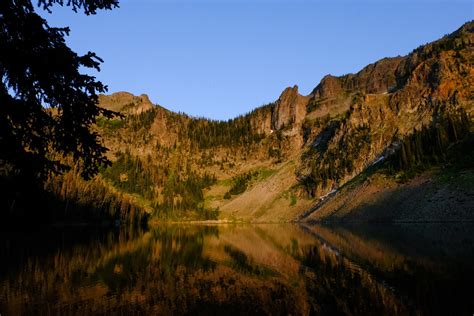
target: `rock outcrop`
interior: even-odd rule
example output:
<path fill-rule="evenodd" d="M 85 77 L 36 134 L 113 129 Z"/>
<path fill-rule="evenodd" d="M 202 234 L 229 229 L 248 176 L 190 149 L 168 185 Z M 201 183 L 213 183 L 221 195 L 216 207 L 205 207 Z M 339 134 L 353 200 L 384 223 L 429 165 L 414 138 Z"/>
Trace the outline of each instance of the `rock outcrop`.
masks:
<path fill-rule="evenodd" d="M 298 86 L 295 85 L 294 87 L 289 87 L 285 89 L 275 104 L 274 110 L 272 116 L 272 127 L 274 130 L 278 130 L 282 128 L 294 124 L 299 126 L 304 119 L 306 115 L 307 108 L 309 97 L 300 95 L 298 92 Z"/>
<path fill-rule="evenodd" d="M 326 76 L 312 93 L 310 104 L 316 113 L 324 110 L 333 117 L 333 125 L 309 127 L 307 134 L 315 136 L 307 139 L 307 145 L 314 144 L 320 134 L 331 132 L 325 143 L 307 149 L 300 171 L 300 178 L 311 178 L 313 194 L 317 196 L 323 195 L 336 186 L 341 186 L 365 169 L 374 161 L 380 158 L 387 149 L 397 140 L 401 140 L 425 127 L 435 124 L 442 113 L 471 113 L 474 105 L 473 92 L 473 69 L 467 61 L 474 59 L 472 21 L 456 32 L 437 41 L 419 48 L 406 57 L 387 58 L 368 66 L 357 74 L 340 77 Z"/>
<path fill-rule="evenodd" d="M 272 103 L 258 108 L 251 112 L 250 117 L 252 129 L 259 134 L 269 135 L 273 132 L 272 117 L 275 106 L 276 104 Z"/>
<path fill-rule="evenodd" d="M 107 109 L 125 114 L 139 114 L 143 112 L 147 111 L 155 107 L 149 99 L 148 95 L 144 94 L 137 96 L 127 92 L 118 92 L 110 95 L 99 95 L 99 102 L 100 106 Z"/>

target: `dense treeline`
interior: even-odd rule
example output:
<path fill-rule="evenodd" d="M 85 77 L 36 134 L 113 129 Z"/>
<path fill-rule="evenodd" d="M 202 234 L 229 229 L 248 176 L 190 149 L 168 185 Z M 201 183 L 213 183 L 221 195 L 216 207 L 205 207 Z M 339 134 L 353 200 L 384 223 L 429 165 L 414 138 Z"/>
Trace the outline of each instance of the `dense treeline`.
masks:
<path fill-rule="evenodd" d="M 155 214 L 158 218 L 166 219 L 187 217 L 195 215 L 196 219 L 217 219 L 218 211 L 209 209 L 204 206 L 204 197 L 203 190 L 208 188 L 216 182 L 216 178 L 206 173 L 202 176 L 200 176 L 192 172 L 184 179 L 177 178 L 172 172 L 168 177 L 168 179 L 162 191 L 159 201 L 154 204 Z"/>
<path fill-rule="evenodd" d="M 194 119 L 189 121 L 187 128 L 187 137 L 191 140 L 192 144 L 201 149 L 220 146 L 240 146 L 257 142 L 263 139 L 262 135 L 255 132 L 252 127 L 250 114 L 227 121 L 215 121 L 204 119 Z"/>
<path fill-rule="evenodd" d="M 216 180 L 215 176 L 205 173 L 201 175 L 191 171 L 191 167 L 183 158 L 174 162 L 169 149 L 163 149 L 160 153 L 168 163 L 156 164 L 149 155 L 145 160 L 133 156 L 130 152 L 118 152 L 116 161 L 110 167 L 104 168 L 101 171 L 104 178 L 111 182 L 116 188 L 127 192 L 137 194 L 148 200 L 155 211 L 154 215 L 160 218 L 168 218 L 195 217 L 199 219 L 209 219 L 217 217 L 217 212 L 204 207 L 204 197 L 203 190 L 214 184 Z"/>
<path fill-rule="evenodd" d="M 109 167 L 102 170 L 102 175 L 106 178 L 112 181 L 114 186 L 129 193 L 137 193 L 142 195 L 146 198 L 151 198 L 154 196 L 153 183 L 149 173 L 145 169 L 141 160 L 133 158 L 128 152 L 124 153 L 119 152 L 117 155 L 117 160 Z"/>
<path fill-rule="evenodd" d="M 148 130 L 150 129 L 151 125 L 155 119 L 157 114 L 158 108 L 153 108 L 155 109 L 148 110 L 136 115 L 130 115 L 125 118 L 125 123 L 131 130 L 135 132 L 141 129 Z"/>
<path fill-rule="evenodd" d="M 389 170 L 395 172 L 399 171 L 410 172 L 415 168 L 424 168 L 430 165 L 434 165 L 446 161 L 449 147 L 455 143 L 464 139 L 470 135 L 470 122 L 469 118 L 464 110 L 452 112 L 441 112 L 430 126 L 424 126 L 419 130 L 401 140 L 399 149 L 395 153 L 390 159 L 388 165 Z"/>
<path fill-rule="evenodd" d="M 51 174 L 45 181 L 43 188 L 34 183 L 18 182 L 14 179 L 0 177 L 0 188 L 2 195 L 0 206 L 0 224 L 10 224 L 17 223 L 23 225 L 33 225 L 57 223 L 71 224 L 84 223 L 95 225 L 116 225 L 119 221 L 120 225 L 131 226 L 143 225 L 147 222 L 148 214 L 145 210 L 126 194 L 116 191 L 97 177 L 87 181 L 82 178 L 77 168 L 63 174 Z"/>
<path fill-rule="evenodd" d="M 59 212 L 55 212 L 51 215 L 54 222 L 88 222 L 114 224 L 118 221 L 122 224 L 133 225 L 131 226 L 145 224 L 149 214 L 141 207 L 136 204 L 131 198 L 124 194 L 113 190 L 98 178 L 87 181 L 83 180 L 75 170 L 61 175 L 53 176 L 49 178 L 45 185 L 45 190 L 56 198 L 48 200 L 48 205 L 51 209 L 62 210 Z"/>
<path fill-rule="evenodd" d="M 265 135 L 259 133 L 252 124 L 252 120 L 260 116 L 264 116 L 271 112 L 275 104 L 269 103 L 253 110 L 248 113 L 226 121 L 215 120 L 211 120 L 203 118 L 193 118 L 188 121 L 186 134 L 181 136 L 187 137 L 191 141 L 191 145 L 200 149 L 204 149 L 221 146 L 226 147 L 246 146 L 251 144 L 260 142 Z"/>

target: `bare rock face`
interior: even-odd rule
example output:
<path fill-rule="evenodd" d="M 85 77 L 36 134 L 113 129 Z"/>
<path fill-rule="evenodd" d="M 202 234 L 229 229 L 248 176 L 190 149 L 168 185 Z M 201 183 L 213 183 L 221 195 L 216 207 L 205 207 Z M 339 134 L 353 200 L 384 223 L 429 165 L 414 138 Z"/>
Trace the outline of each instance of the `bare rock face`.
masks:
<path fill-rule="evenodd" d="M 272 133 L 272 115 L 274 107 L 274 103 L 255 109 L 251 114 L 251 124 L 252 128 L 256 133 L 261 134 L 267 135 Z"/>
<path fill-rule="evenodd" d="M 339 77 L 328 75 L 323 78 L 320 83 L 311 93 L 312 98 L 316 100 L 322 100 L 339 96 L 345 92 L 347 93 L 356 91 L 361 93 L 374 94 L 385 93 L 390 91 L 396 87 L 396 73 L 398 65 L 407 57 L 395 57 L 393 58 L 385 58 L 367 66 L 356 74 L 350 74 Z"/>
<path fill-rule="evenodd" d="M 304 119 L 306 115 L 306 109 L 309 101 L 309 97 L 300 95 L 298 92 L 298 87 L 295 85 L 293 88 L 289 87 L 285 89 L 276 103 L 274 110 L 272 114 L 272 127 L 274 130 L 278 130 L 286 126 L 293 124 L 299 125 Z"/>
<path fill-rule="evenodd" d="M 153 108 L 154 106 L 151 102 L 146 94 L 144 94 L 137 96 L 127 92 L 119 92 L 109 95 L 99 95 L 99 106 L 113 111 L 120 112 L 124 114 L 139 114 L 143 112 L 147 111 Z"/>
<path fill-rule="evenodd" d="M 343 92 L 342 82 L 341 78 L 330 75 L 326 75 L 316 87 L 311 94 L 315 99 L 323 99 L 335 97 Z"/>
<path fill-rule="evenodd" d="M 344 90 L 349 91 L 358 91 L 369 94 L 378 94 L 392 91 L 396 86 L 396 71 L 399 65 L 406 57 L 395 57 L 393 58 L 385 58 L 378 61 L 365 67 L 355 75 L 351 74 L 343 77 L 344 85 Z"/>

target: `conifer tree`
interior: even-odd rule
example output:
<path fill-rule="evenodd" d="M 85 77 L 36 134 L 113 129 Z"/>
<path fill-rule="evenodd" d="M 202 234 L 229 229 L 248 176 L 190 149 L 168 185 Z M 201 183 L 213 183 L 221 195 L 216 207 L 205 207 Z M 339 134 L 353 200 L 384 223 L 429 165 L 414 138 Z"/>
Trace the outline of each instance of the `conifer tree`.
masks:
<path fill-rule="evenodd" d="M 53 158 L 49 153 L 53 151 L 64 156 L 71 155 L 82 164 L 82 175 L 87 178 L 98 172 L 99 165 L 108 161 L 104 155 L 106 149 L 101 145 L 98 135 L 89 129 L 98 115 L 110 117 L 114 114 L 98 107 L 98 93 L 106 92 L 106 86 L 93 77 L 80 72 L 80 67 L 98 69 L 102 60 L 92 52 L 81 56 L 72 51 L 65 43 L 65 38 L 69 33 L 69 27 L 58 28 L 49 26 L 46 20 L 37 14 L 31 0 L 1 0 L 0 6 L 0 169 L 13 169 L 15 174 L 27 176 L 31 179 L 43 180 L 50 171 L 61 171 L 64 167 L 58 158 Z M 94 14 L 101 9 L 110 9 L 119 5 L 117 0 L 39 0 L 38 4 L 40 8 L 51 12 L 55 5 L 69 5 L 75 11 L 82 10 L 86 15 Z"/>

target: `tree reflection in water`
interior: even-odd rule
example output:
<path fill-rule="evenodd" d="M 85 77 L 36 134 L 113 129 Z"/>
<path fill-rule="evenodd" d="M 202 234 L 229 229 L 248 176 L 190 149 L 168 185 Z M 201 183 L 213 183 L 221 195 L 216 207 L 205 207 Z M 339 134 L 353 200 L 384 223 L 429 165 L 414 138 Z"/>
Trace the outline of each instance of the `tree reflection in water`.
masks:
<path fill-rule="evenodd" d="M 454 226 L 449 242 L 440 243 L 436 233 L 424 233 L 414 238 L 414 232 L 419 232 L 420 228 L 383 227 L 379 230 L 346 227 L 300 226 L 288 225 L 242 225 L 238 226 L 164 225 L 141 231 L 92 232 L 88 231 L 59 231 L 54 234 L 34 233 L 28 239 L 25 234 L 3 234 L 0 252 L 5 259 L 0 265 L 0 312 L 7 315 L 20 314 L 195 314 L 265 314 L 322 315 L 347 314 L 354 315 L 457 314 L 474 310 L 469 297 L 472 292 L 473 270 L 471 264 L 474 257 L 472 225 Z"/>

